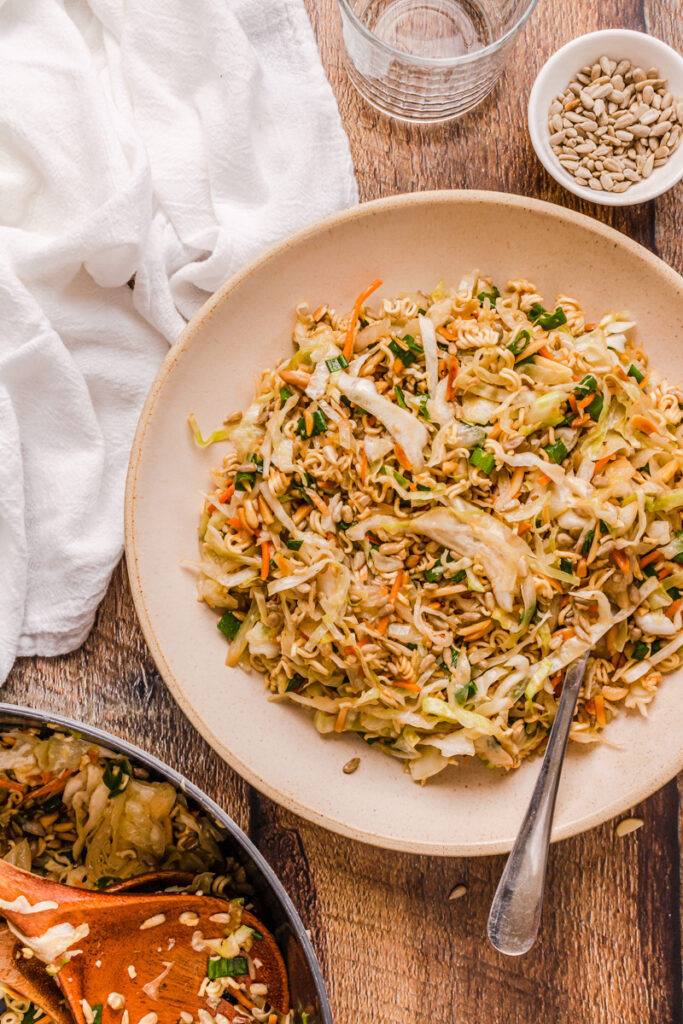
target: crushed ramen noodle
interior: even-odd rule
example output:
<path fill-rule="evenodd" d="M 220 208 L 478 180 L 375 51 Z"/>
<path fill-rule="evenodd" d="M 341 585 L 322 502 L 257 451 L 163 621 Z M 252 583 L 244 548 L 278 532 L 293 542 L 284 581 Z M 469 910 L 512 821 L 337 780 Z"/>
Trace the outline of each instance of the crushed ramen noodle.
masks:
<path fill-rule="evenodd" d="M 207 951 L 207 974 L 198 993 L 189 996 L 185 1024 L 213 1017 L 206 1006 L 217 1008 L 221 999 L 231 1004 L 232 1024 L 294 1024 L 294 1015 L 276 1013 L 268 1006 L 266 985 L 254 984 L 260 934 L 241 922 L 245 901 L 253 892 L 243 866 L 221 851 L 225 835 L 211 817 L 189 806 L 184 795 L 169 783 L 149 779 L 144 770 L 94 742 L 67 731 L 4 727 L 0 732 L 0 858 L 18 867 L 77 888 L 100 889 L 151 871 L 167 870 L 185 872 L 194 877 L 187 890 L 226 898 L 226 925 L 215 925 L 216 936 L 194 935 L 194 948 Z M 21 999 L 0 982 L 0 1024 L 51 1024 L 40 1008 Z M 56 976 L 69 958 L 68 948 L 61 963 L 46 966 L 47 972 Z M 102 1024 L 102 1006 L 90 1006 L 93 1024 Z M 305 1012 L 295 1020 L 306 1024 Z"/>
<path fill-rule="evenodd" d="M 610 312 L 591 324 L 577 300 L 560 294 L 549 309 L 528 280 L 509 281 L 503 293 L 475 271 L 453 289 L 403 295 L 372 309 L 366 303 L 379 281 L 362 293 L 350 314 L 299 305 L 293 334 L 295 353 L 260 376 L 252 404 L 204 441 L 194 415 L 189 420 L 198 444 L 232 441 L 206 495 L 199 525 L 198 597 L 222 614 L 218 625 L 229 641 L 227 664 L 251 666 L 264 675 L 274 696 L 308 709 L 320 733 L 351 732 L 403 762 L 419 782 L 474 754 L 487 764 L 511 769 L 545 744 L 554 719 L 566 667 L 588 648 L 592 650 L 571 733 L 574 742 L 593 743 L 622 707 L 646 712 L 664 672 L 678 668 L 683 641 L 682 392 L 648 367 L 627 312 Z"/>

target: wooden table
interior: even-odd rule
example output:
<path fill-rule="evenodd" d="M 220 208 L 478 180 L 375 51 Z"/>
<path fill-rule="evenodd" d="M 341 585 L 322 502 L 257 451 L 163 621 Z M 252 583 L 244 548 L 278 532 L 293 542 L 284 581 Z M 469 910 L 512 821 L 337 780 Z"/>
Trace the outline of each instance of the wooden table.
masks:
<path fill-rule="evenodd" d="M 95 629 L 82 649 L 63 659 L 26 659 L 17 664 L 3 693 L 5 699 L 72 715 L 132 740 L 181 770 L 227 808 L 261 848 L 290 891 L 315 941 L 339 1024 L 682 1024 L 679 792 L 675 780 L 635 810 L 646 822 L 634 835 L 618 839 L 612 823 L 558 845 L 552 850 L 541 942 L 519 961 L 505 958 L 490 948 L 485 936 L 486 915 L 505 858 L 445 860 L 382 852 L 330 834 L 278 808 L 244 783 L 200 740 L 168 695 L 145 646 L 135 618 L 124 567 L 120 566 L 98 613 Z M 336 0 L 306 0 L 350 141 L 363 200 L 416 189 L 481 188 L 521 193 L 572 206 L 605 220 L 657 253 L 683 273 L 683 208 L 681 188 L 651 204 L 614 211 L 581 203 L 553 182 L 535 158 L 525 128 L 525 105 L 536 72 L 551 52 L 577 34 L 618 25 L 648 31 L 683 49 L 680 0 L 541 0 L 494 94 L 478 110 L 458 122 L 432 129 L 409 127 L 379 117 L 354 94 L 342 71 Z M 467 886 L 466 896 L 449 902 L 449 893 L 457 882 Z"/>

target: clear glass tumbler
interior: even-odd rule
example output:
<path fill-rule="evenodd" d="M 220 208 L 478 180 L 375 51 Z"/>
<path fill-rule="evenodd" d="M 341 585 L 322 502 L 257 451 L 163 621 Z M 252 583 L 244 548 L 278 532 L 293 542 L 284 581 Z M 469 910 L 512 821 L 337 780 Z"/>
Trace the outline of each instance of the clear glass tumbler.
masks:
<path fill-rule="evenodd" d="M 499 77 L 518 33 L 534 9 L 537 0 L 339 0 L 348 74 L 355 87 L 370 104 L 383 113 L 405 121 L 424 123 L 445 121 L 459 116 L 474 108 L 490 93 Z"/>

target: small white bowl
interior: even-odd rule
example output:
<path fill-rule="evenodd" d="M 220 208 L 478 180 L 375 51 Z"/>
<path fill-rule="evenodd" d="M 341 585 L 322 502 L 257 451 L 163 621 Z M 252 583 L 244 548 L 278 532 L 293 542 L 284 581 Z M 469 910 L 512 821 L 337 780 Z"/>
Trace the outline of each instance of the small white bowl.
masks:
<path fill-rule="evenodd" d="M 586 34 L 566 44 L 549 59 L 538 74 L 529 98 L 528 121 L 532 143 L 539 159 L 550 174 L 562 185 L 574 194 L 591 202 L 611 206 L 626 206 L 646 202 L 672 188 L 683 176 L 683 142 L 665 164 L 653 171 L 650 177 L 634 184 L 624 193 L 599 192 L 581 184 L 562 167 L 550 145 L 548 123 L 548 110 L 555 96 L 564 91 L 577 72 L 585 65 L 593 65 L 603 54 L 615 61 L 626 59 L 646 70 L 651 67 L 657 68 L 664 79 L 668 79 L 668 88 L 677 99 L 683 97 L 683 57 L 664 42 L 644 33 L 629 30 L 613 29 Z"/>

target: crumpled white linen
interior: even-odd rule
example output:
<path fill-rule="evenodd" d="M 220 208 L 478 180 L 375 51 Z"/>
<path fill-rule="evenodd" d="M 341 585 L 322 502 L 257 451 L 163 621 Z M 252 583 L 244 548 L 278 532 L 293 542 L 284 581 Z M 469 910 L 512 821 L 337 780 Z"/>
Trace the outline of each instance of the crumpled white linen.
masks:
<path fill-rule="evenodd" d="M 187 320 L 214 289 L 259 250 L 295 228 L 358 200 L 349 148 L 301 0 L 0 0 L 0 555 L 0 682 L 18 655 L 54 655 L 72 650 L 84 640 L 122 549 L 124 481 L 129 450 L 140 408 L 158 365 Z"/>

